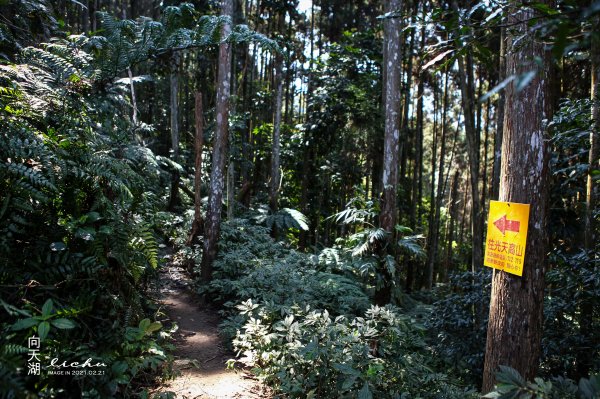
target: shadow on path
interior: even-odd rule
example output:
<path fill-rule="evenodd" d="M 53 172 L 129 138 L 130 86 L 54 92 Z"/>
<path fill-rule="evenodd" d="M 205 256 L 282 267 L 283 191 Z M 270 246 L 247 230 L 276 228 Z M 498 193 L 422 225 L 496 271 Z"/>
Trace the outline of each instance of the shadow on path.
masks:
<path fill-rule="evenodd" d="M 174 334 L 176 351 L 174 353 L 175 358 L 174 369 L 182 373 L 173 380 L 169 381 L 161 388 L 160 392 L 173 391 L 179 399 L 260 399 L 269 397 L 264 388 L 248 374 L 226 369 L 226 361 L 234 356 L 224 346 L 218 330 L 219 318 L 217 311 L 209 306 L 201 305 L 190 289 L 191 281 L 181 269 L 169 265 L 161 272 L 160 295 L 164 310 L 171 320 L 177 324 L 179 328 Z"/>

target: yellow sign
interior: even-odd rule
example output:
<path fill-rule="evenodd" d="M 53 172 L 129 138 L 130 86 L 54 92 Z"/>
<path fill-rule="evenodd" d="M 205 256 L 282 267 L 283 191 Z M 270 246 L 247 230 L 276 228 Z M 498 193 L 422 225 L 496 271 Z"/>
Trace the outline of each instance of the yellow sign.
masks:
<path fill-rule="evenodd" d="M 486 243 L 484 261 L 484 265 L 490 267 L 520 276 L 522 275 L 525 254 L 529 215 L 529 204 L 525 204 L 506 202 L 490 201 Z"/>

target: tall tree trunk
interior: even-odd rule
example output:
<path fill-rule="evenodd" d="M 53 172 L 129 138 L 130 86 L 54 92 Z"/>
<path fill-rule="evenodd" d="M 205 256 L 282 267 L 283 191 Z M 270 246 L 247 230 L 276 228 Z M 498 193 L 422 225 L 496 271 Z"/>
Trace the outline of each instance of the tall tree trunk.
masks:
<path fill-rule="evenodd" d="M 434 198 L 433 190 L 434 186 L 433 182 L 435 179 L 435 170 L 432 171 L 432 200 L 432 209 L 433 219 L 431 224 L 427 258 L 425 288 L 432 289 L 434 278 L 434 270 L 438 252 L 441 205 L 444 191 L 444 166 L 446 143 L 446 137 L 447 127 L 446 118 L 448 106 L 448 85 L 449 77 L 448 71 L 446 71 L 442 108 L 441 128 L 442 132 L 440 143 L 440 155 L 438 169 L 437 193 Z M 431 156 L 435 157 L 435 153 Z"/>
<path fill-rule="evenodd" d="M 494 157 L 491 187 L 491 194 L 490 199 L 497 200 L 499 193 L 501 158 L 501 153 L 504 122 L 504 113 L 505 91 L 501 90 L 499 94 L 496 115 L 496 130 L 494 140 Z M 499 69 L 498 72 L 498 83 L 502 82 L 506 78 L 505 51 L 506 42 L 505 33 L 505 29 L 501 27 L 500 40 Z"/>
<path fill-rule="evenodd" d="M 461 96 L 465 119 L 465 131 L 469 164 L 472 202 L 471 217 L 472 247 L 472 253 L 471 268 L 474 272 L 482 266 L 483 258 L 483 225 L 480 223 L 481 219 L 480 215 L 479 174 L 479 146 L 479 138 L 474 123 L 474 116 L 472 107 L 473 101 L 473 90 L 468 85 L 464 60 L 462 56 L 458 57 L 461 92 Z"/>
<path fill-rule="evenodd" d="M 278 209 L 278 195 L 280 188 L 280 134 L 282 118 L 283 75 L 282 65 L 283 61 L 282 55 L 278 54 L 275 60 L 275 88 L 276 92 L 274 109 L 273 133 L 271 167 L 271 178 L 269 190 L 269 200 L 271 211 L 275 213 Z"/>
<path fill-rule="evenodd" d="M 84 7 L 81 13 L 82 15 L 82 29 L 83 33 L 87 35 L 89 31 L 91 13 L 90 12 L 90 0 L 86 0 L 83 2 L 84 6 Z"/>
<path fill-rule="evenodd" d="M 300 208 L 303 214 L 308 215 L 308 192 L 311 175 L 311 151 L 313 144 L 311 138 L 310 129 L 304 129 L 303 142 L 302 176 L 300 200 Z M 309 36 L 310 44 L 309 46 L 310 50 L 309 67 L 307 77 L 307 87 L 305 97 L 306 104 L 306 109 L 303 122 L 308 123 L 310 104 L 312 99 L 313 85 L 313 81 L 311 73 L 313 69 L 315 30 L 315 5 L 313 0 L 311 6 L 310 18 L 311 20 Z M 309 232 L 301 230 L 299 237 L 299 248 L 304 251 L 310 242 Z M 301 112 L 298 117 L 302 120 Z M 314 231 L 311 226 L 311 231 Z"/>
<path fill-rule="evenodd" d="M 90 4 L 91 8 L 90 12 L 91 20 L 91 28 L 92 32 L 96 32 L 97 28 L 97 21 L 96 12 L 99 11 L 99 0 L 92 0 Z"/>
<path fill-rule="evenodd" d="M 234 216 L 235 208 L 235 163 L 232 159 L 229 163 L 227 170 L 227 181 L 226 179 L 227 185 L 226 198 L 227 212 L 227 220 L 233 220 Z"/>
<path fill-rule="evenodd" d="M 195 138 L 194 143 L 195 157 L 194 202 L 194 219 L 193 221 L 190 235 L 187 241 L 187 245 L 191 246 L 195 238 L 203 228 L 203 223 L 201 211 L 201 190 L 202 168 L 202 155 L 204 143 L 203 120 L 202 93 L 197 91 L 195 94 Z"/>
<path fill-rule="evenodd" d="M 420 216 L 416 210 L 421 209 L 422 189 L 422 164 L 423 142 L 423 112 L 424 78 L 425 76 L 422 70 L 423 61 L 421 56 L 418 65 L 419 74 L 417 88 L 416 122 L 415 131 L 415 155 L 412 185 L 412 201 L 409 218 L 410 220 L 410 227 L 415 231 L 417 227 L 417 218 L 420 225 Z M 425 27 L 423 23 L 420 33 L 420 44 L 418 54 L 423 54 L 425 45 Z M 409 261 L 409 273 L 413 265 Z M 418 7 L 415 7 L 415 14 L 418 13 Z M 425 13 L 425 4 L 423 4 L 423 13 Z"/>
<path fill-rule="evenodd" d="M 589 167 L 587 178 L 586 195 L 585 236 L 585 248 L 588 250 L 593 250 L 596 243 L 593 214 L 595 207 L 597 192 L 594 183 L 594 174 L 599 172 L 600 166 L 599 155 L 600 149 L 600 50 L 600 18 L 596 17 L 592 34 L 591 57 L 591 89 L 592 111 L 592 127 L 590 134 Z"/>
<path fill-rule="evenodd" d="M 400 132 L 400 117 L 401 97 L 400 86 L 402 61 L 398 58 L 402 55 L 400 44 L 400 30 L 401 22 L 399 17 L 384 19 L 384 46 L 385 84 L 384 88 L 385 108 L 385 126 L 383 156 L 382 192 L 380 219 L 380 227 L 390 234 L 389 245 L 384 246 L 384 248 L 394 247 L 394 233 L 396 221 L 396 205 L 398 178 L 398 171 Z M 386 253 L 382 252 L 382 258 L 381 271 L 384 277 L 383 287 L 379 287 L 375 295 L 375 301 L 379 304 L 388 304 L 391 298 L 392 277 L 387 268 L 385 260 Z M 396 12 L 401 10 L 401 0 L 385 0 L 384 5 L 384 12 Z"/>
<path fill-rule="evenodd" d="M 172 56 L 172 61 L 170 75 L 170 119 L 171 141 L 171 156 L 174 162 L 179 162 L 179 145 L 180 141 L 179 132 L 179 105 L 178 101 L 179 87 L 178 68 L 179 70 L 179 53 L 174 52 Z M 180 177 L 178 169 L 173 169 L 171 176 L 171 188 L 168 209 L 173 211 L 178 202 L 178 189 Z"/>
<path fill-rule="evenodd" d="M 437 162 L 437 158 L 438 130 L 438 111 L 439 107 L 438 92 L 434 87 L 433 94 L 433 119 L 431 155 L 430 190 L 429 195 L 430 211 L 428 217 L 428 226 L 427 257 L 425 265 L 425 270 L 422 272 L 420 282 L 420 287 L 426 287 L 427 285 L 428 270 L 427 269 L 432 251 L 433 245 L 431 241 L 434 235 L 435 201 L 435 174 Z M 434 75 L 433 82 L 433 86 L 437 88 L 437 79 Z"/>
<path fill-rule="evenodd" d="M 231 44 L 223 40 L 219 47 L 217 100 L 216 105 L 216 123 L 212 159 L 209 198 L 205 230 L 204 250 L 201 268 L 201 279 L 206 282 L 212 279 L 213 262 L 217 254 L 217 246 L 220 230 L 225 167 L 227 153 L 231 67 Z M 222 15 L 233 17 L 233 0 L 222 0 Z M 224 23 L 221 33 L 222 38 L 228 37 L 232 29 L 230 23 Z"/>
<path fill-rule="evenodd" d="M 597 243 L 597 239 L 593 214 L 595 210 L 597 194 L 597 188 L 594 183 L 594 175 L 600 171 L 600 161 L 599 157 L 600 147 L 600 31 L 600 17 L 596 17 L 593 24 L 590 53 L 591 63 L 591 75 L 592 125 L 590 133 L 589 166 L 587 178 L 586 193 L 585 226 L 585 234 L 584 241 L 585 247 L 593 261 L 595 247 Z M 593 304 L 588 295 L 582 294 L 580 298 L 580 315 L 579 320 L 580 332 L 583 337 L 590 337 L 593 330 L 593 315 L 594 311 Z M 588 376 L 593 362 L 593 351 L 579 351 L 577 358 L 577 371 L 579 377 Z M 583 292 L 594 289 L 584 284 L 581 288 Z"/>
<path fill-rule="evenodd" d="M 447 282 L 449 273 L 452 269 L 452 259 L 454 235 L 454 228 L 455 222 L 458 216 L 458 188 L 460 173 L 458 169 L 457 169 L 452 180 L 451 189 L 449 211 L 449 218 L 450 218 L 447 236 L 447 240 L 446 253 L 443 270 L 439 279 L 443 282 Z"/>
<path fill-rule="evenodd" d="M 544 280 L 548 237 L 547 228 L 549 157 L 545 121 L 551 120 L 551 107 L 549 73 L 551 66 L 544 43 L 528 31 L 528 21 L 536 16 L 535 12 L 513 1 L 513 10 L 518 8 L 519 12 L 511 12 L 507 23 L 514 27 L 507 34 L 507 75 L 518 75 L 537 68 L 537 75 L 526 88 L 517 93 L 514 82 L 507 87 L 506 96 L 500 192 L 500 200 L 530 204 L 530 216 L 523 273 L 520 277 L 501 271 L 496 271 L 493 278 L 483 379 L 483 393 L 489 392 L 495 384 L 495 373 L 500 365 L 506 365 L 518 370 L 525 379 L 530 380 L 537 374 L 543 317 Z M 543 65 L 536 68 L 536 60 L 542 60 Z"/>
<path fill-rule="evenodd" d="M 482 166 L 482 180 L 481 201 L 481 205 L 483 209 L 485 209 L 487 192 L 488 168 L 489 138 L 490 112 L 490 107 L 491 109 L 489 98 L 486 104 L 486 111 L 484 125 L 483 161 Z"/>

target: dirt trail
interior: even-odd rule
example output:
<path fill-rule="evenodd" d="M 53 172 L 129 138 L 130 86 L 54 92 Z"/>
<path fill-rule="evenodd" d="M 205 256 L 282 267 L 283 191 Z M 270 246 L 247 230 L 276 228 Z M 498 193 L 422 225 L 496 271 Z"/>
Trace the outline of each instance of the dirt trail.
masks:
<path fill-rule="evenodd" d="M 180 269 L 173 266 L 167 266 L 162 273 L 160 293 L 165 312 L 173 322 L 177 323 L 179 330 L 174 334 L 176 347 L 174 368 L 182 373 L 174 380 L 170 381 L 159 390 L 163 392 L 168 391 L 176 392 L 177 398 L 188 399 L 227 399 L 231 398 L 242 399 L 256 399 L 269 397 L 259 383 L 247 374 L 226 369 L 226 361 L 234 356 L 226 350 L 218 331 L 219 318 L 216 310 L 206 306 L 202 306 L 191 291 L 191 282 L 185 273 Z"/>

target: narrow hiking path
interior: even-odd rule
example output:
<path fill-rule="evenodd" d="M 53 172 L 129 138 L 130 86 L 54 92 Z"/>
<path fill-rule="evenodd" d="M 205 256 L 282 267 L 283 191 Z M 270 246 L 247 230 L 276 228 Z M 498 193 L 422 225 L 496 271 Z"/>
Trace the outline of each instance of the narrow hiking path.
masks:
<path fill-rule="evenodd" d="M 175 355 L 174 369 L 180 373 L 174 380 L 169 381 L 158 390 L 162 392 L 171 391 L 176 393 L 178 399 L 223 399 L 227 398 L 244 399 L 260 399 L 270 397 L 262 386 L 247 373 L 225 369 L 227 360 L 234 356 L 227 350 L 219 334 L 218 325 L 220 321 L 217 310 L 208 305 L 202 305 L 191 290 L 192 282 L 183 270 L 169 263 L 161 272 L 159 296 L 165 312 L 171 321 L 177 324 L 179 328 L 174 335 Z"/>

